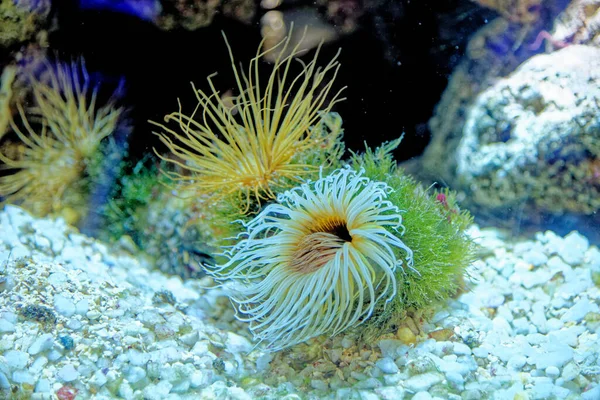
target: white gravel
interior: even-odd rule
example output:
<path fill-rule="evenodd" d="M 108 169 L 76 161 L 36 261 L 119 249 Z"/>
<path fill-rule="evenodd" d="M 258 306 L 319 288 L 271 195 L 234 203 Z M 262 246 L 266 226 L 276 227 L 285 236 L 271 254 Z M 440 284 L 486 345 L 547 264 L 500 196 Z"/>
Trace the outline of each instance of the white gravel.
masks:
<path fill-rule="evenodd" d="M 470 268 L 471 290 L 454 300 L 427 321 L 420 324 L 407 324 L 418 343 L 412 346 L 405 333 L 390 334 L 369 345 L 359 345 L 352 332 L 333 338 L 320 338 L 273 355 L 255 349 L 245 326 L 236 321 L 223 289 L 209 289 L 210 279 L 185 281 L 150 270 L 142 255 L 131 256 L 80 234 L 60 221 L 34 219 L 17 207 L 7 206 L 0 216 L 0 398 L 66 399 L 111 398 L 138 399 L 252 399 L 319 399 L 323 398 L 368 399 L 600 399 L 600 356 L 600 251 L 577 232 L 563 238 L 547 231 L 527 240 L 506 241 L 498 231 L 473 228 L 471 233 L 481 243 L 481 259 Z"/>

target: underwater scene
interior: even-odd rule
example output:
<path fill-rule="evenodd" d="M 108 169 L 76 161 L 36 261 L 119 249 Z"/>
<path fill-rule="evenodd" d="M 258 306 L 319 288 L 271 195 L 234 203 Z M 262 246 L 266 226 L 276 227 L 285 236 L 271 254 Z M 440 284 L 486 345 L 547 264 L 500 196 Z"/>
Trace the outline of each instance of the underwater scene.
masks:
<path fill-rule="evenodd" d="M 0 0 L 0 399 L 80 400 L 89 399 L 204 399 L 481 400 L 600 399 L 600 0 Z"/>

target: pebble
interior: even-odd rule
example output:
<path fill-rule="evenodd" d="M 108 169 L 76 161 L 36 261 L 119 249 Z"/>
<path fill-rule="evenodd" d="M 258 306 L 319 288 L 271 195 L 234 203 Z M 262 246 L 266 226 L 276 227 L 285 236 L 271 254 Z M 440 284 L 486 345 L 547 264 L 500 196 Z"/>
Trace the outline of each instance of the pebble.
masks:
<path fill-rule="evenodd" d="M 560 375 L 560 371 L 557 367 L 553 366 L 550 366 L 546 368 L 545 372 L 546 376 L 547 376 L 554 379 Z"/>
<path fill-rule="evenodd" d="M 66 317 L 71 317 L 76 311 L 75 304 L 69 299 L 59 294 L 54 297 L 54 306 L 57 312 L 62 315 Z"/>
<path fill-rule="evenodd" d="M 384 357 L 376 362 L 376 365 L 383 373 L 388 374 L 394 374 L 399 372 L 398 366 L 397 366 L 392 358 L 388 357 Z"/>
<path fill-rule="evenodd" d="M 589 240 L 577 232 L 574 231 L 565 236 L 564 240 L 557 250 L 560 257 L 567 263 L 571 265 L 578 265 L 582 263 L 584 259 L 585 253 L 589 246 Z"/>
<path fill-rule="evenodd" d="M 79 376 L 79 372 L 76 370 L 74 366 L 70 364 L 67 364 L 57 371 L 57 375 L 62 381 L 66 382 L 70 382 L 76 380 Z"/>
<path fill-rule="evenodd" d="M 23 369 L 27 366 L 30 357 L 27 353 L 17 350 L 10 350 L 4 353 L 4 359 L 9 368 L 15 370 L 19 370 Z"/>
<path fill-rule="evenodd" d="M 27 352 L 32 355 L 36 355 L 44 351 L 48 350 L 52 348 L 54 344 L 54 338 L 52 334 L 47 333 L 40 336 L 32 343 Z"/>
<path fill-rule="evenodd" d="M 410 378 L 404 382 L 404 387 L 408 390 L 414 392 L 426 391 L 432 386 L 443 381 L 444 378 L 441 374 L 430 372 L 414 376 Z"/>
<path fill-rule="evenodd" d="M 36 262 L 35 286 L 41 290 L 51 282 L 57 291 L 47 296 L 61 320 L 57 336 L 42 330 L 24 330 L 33 323 L 23 324 L 11 303 L 0 297 L 0 353 L 6 369 L 0 368 L 0 392 L 22 382 L 36 388 L 40 398 L 49 398 L 66 382 L 86 382 L 78 396 L 88 398 L 93 390 L 100 398 L 185 398 L 201 392 L 208 397 L 237 399 L 314 398 L 334 399 L 336 394 L 348 399 L 482 399 L 487 392 L 499 399 L 584 398 L 596 400 L 600 378 L 597 338 L 590 315 L 598 314 L 598 293 L 589 271 L 600 270 L 600 252 L 578 233 L 562 238 L 548 232 L 522 244 L 505 244 L 500 237 L 470 273 L 474 281 L 472 290 L 451 301 L 415 332 L 403 328 L 366 348 L 357 347 L 357 336 L 347 334 L 276 353 L 263 352 L 233 320 L 233 313 L 226 301 L 216 300 L 226 294 L 224 289 L 205 290 L 206 283 L 185 282 L 148 269 L 141 261 L 124 257 L 84 236 L 71 233 L 61 241 L 44 236 L 68 250 L 53 264 Z M 154 307 L 151 298 L 159 290 L 169 290 L 177 296 L 178 307 Z M 27 232 L 28 214 L 16 212 L 19 228 L 0 210 L 0 221 L 5 221 L 11 232 Z M 340 373 L 356 384 L 349 388 L 340 388 Z M 219 320 L 219 330 L 213 326 L 213 315 L 230 316 L 231 320 Z M 52 252 L 42 249 L 32 250 L 22 246 L 29 255 L 42 251 L 46 261 Z M 0 255 L 7 243 L 0 232 Z M 579 254 L 570 251 L 567 245 L 578 246 Z M 12 265 L 0 262 L 1 272 Z M 27 296 L 15 285 L 17 296 Z M 224 372 L 215 372 L 215 365 L 222 366 Z M 44 240 L 38 246 L 50 246 Z M 263 377 L 273 379 L 262 383 Z"/>

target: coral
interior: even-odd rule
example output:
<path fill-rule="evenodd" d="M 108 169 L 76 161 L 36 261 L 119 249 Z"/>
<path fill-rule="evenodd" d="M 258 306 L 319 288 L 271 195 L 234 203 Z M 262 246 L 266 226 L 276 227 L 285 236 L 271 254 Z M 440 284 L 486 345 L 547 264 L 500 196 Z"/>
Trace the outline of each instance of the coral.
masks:
<path fill-rule="evenodd" d="M 321 152 L 330 152 L 337 157 L 336 146 L 340 138 L 334 137 L 322 138 L 321 130 L 309 128 L 319 124 L 339 98 L 340 91 L 330 97 L 330 93 L 339 65 L 335 57 L 323 68 L 317 68 L 318 50 L 313 60 L 303 66 L 303 70 L 296 76 L 290 76 L 291 65 L 299 52 L 295 46 L 289 56 L 278 56 L 266 84 L 261 85 L 258 77 L 260 60 L 269 52 L 278 51 L 282 54 L 286 53 L 290 42 L 289 38 L 265 52 L 259 47 L 256 57 L 251 60 L 247 75 L 236 68 L 231 48 L 226 40 L 237 85 L 238 94 L 230 100 L 222 97 L 209 76 L 210 94 L 193 87 L 199 103 L 190 117 L 179 111 L 165 116 L 165 122 L 176 122 L 179 132 L 155 122 L 164 132 L 156 133 L 175 157 L 160 157 L 190 172 L 189 176 L 173 172 L 166 172 L 173 180 L 186 182 L 181 187 L 185 190 L 192 189 L 200 194 L 207 195 L 215 201 L 222 200 L 238 204 L 241 212 L 246 213 L 263 200 L 274 199 L 276 194 L 302 179 L 318 174 L 318 167 L 304 163 L 308 153 Z M 334 158 L 327 160 L 327 164 L 335 164 L 338 160 Z"/>
<path fill-rule="evenodd" d="M 511 75 L 480 94 L 467 116 L 462 138 L 456 152 L 458 182 L 468 194 L 472 203 L 488 209 L 524 206 L 530 215 L 540 210 L 559 214 L 570 212 L 592 215 L 600 209 L 600 181 L 594 178 L 594 163 L 600 156 L 600 91 L 597 86 L 600 79 L 600 49 L 590 46 L 572 45 L 552 53 L 535 56 L 522 65 Z"/>
<path fill-rule="evenodd" d="M 278 350 L 307 340 L 320 334 L 334 335 L 363 322 L 371 316 L 377 304 L 391 301 L 396 294 L 396 275 L 402 276 L 412 263 L 412 252 L 399 238 L 403 231 L 401 211 L 386 199 L 393 190 L 386 184 L 368 179 L 360 172 L 344 168 L 314 182 L 307 182 L 278 196 L 277 203 L 271 204 L 246 225 L 247 232 L 244 238 L 226 254 L 229 261 L 209 270 L 219 280 L 232 280 L 239 283 L 234 300 L 239 312 L 238 319 L 251 322 L 250 328 L 257 340 L 266 342 L 269 350 Z"/>
<path fill-rule="evenodd" d="M 420 184 L 397 167 L 391 153 L 400 143 L 399 139 L 382 146 L 374 151 L 369 149 L 363 154 L 353 156 L 351 162 L 352 168 L 364 168 L 366 178 L 384 182 L 394 189 L 388 196 L 388 200 L 397 207 L 403 210 L 403 224 L 407 233 L 402 237 L 403 243 L 413 251 L 413 268 L 396 271 L 397 295 L 388 305 L 380 303 L 373 315 L 365 324 L 362 335 L 368 339 L 399 328 L 409 314 L 427 315 L 438 305 L 461 289 L 466 268 L 475 258 L 475 245 L 465 233 L 466 228 L 472 224 L 472 218 L 469 212 L 458 208 L 455 194 L 449 190 L 437 191 L 423 188 Z"/>
<path fill-rule="evenodd" d="M 158 26 L 166 30 L 182 27 L 188 30 L 195 30 L 204 27 L 209 26 L 212 22 L 215 16 L 219 13 L 244 23 L 251 23 L 254 18 L 256 11 L 256 3 L 251 0 L 160 0 L 161 10 L 159 14 L 155 19 Z"/>
<path fill-rule="evenodd" d="M 0 0 L 0 47 L 7 47 L 30 40 L 45 22 L 50 11 L 50 0 Z"/>
<path fill-rule="evenodd" d="M 91 89 L 89 77 L 82 60 L 81 64 L 65 64 L 59 63 L 55 65 L 46 62 L 45 69 L 40 78 L 33 75 L 29 76 L 34 106 L 26 111 L 21 105 L 17 107 L 22 120 L 21 127 L 11 120 L 11 126 L 19 140 L 15 145 L 18 150 L 17 155 L 9 155 L 5 150 L 0 153 L 1 168 L 8 172 L 0 178 L 0 193 L 5 202 L 19 203 L 38 215 L 64 211 L 74 207 L 83 207 L 85 203 L 81 192 L 87 183 L 83 178 L 87 172 L 94 170 L 102 156 L 100 149 L 100 142 L 115 130 L 123 110 L 115 106 L 113 99 L 98 109 L 96 103 L 97 87 Z"/>

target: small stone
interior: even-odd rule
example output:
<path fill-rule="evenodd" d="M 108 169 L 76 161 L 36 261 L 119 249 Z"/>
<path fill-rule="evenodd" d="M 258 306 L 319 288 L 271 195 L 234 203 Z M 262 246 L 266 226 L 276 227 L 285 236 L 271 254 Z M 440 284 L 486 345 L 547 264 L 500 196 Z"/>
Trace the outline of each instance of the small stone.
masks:
<path fill-rule="evenodd" d="M 64 366 L 57 372 L 57 375 L 62 381 L 66 382 L 70 382 L 76 380 L 79 376 L 79 372 L 75 369 L 73 365 L 69 364 L 68 364 Z"/>
<path fill-rule="evenodd" d="M 580 371 L 579 367 L 574 363 L 570 362 L 563 367 L 561 378 L 566 382 L 572 381 L 574 379 L 579 375 Z"/>
<path fill-rule="evenodd" d="M 560 371 L 557 367 L 553 366 L 550 366 L 546 368 L 545 372 L 546 376 L 547 376 L 554 379 L 560 375 Z"/>
<path fill-rule="evenodd" d="M 251 351 L 253 347 L 249 340 L 241 336 L 231 332 L 228 332 L 226 341 L 225 345 L 227 349 L 230 353 L 237 354 L 242 354 L 247 353 Z"/>
<path fill-rule="evenodd" d="M 527 361 L 527 357 L 521 354 L 518 354 L 513 356 L 508 360 L 507 365 L 508 368 L 511 369 L 518 371 L 525 365 Z"/>
<path fill-rule="evenodd" d="M 49 334 L 44 334 L 38 337 L 31 345 L 28 350 L 28 353 L 32 355 L 36 355 L 44 351 L 48 350 L 52 348 L 54 344 L 53 335 L 48 333 Z"/>
<path fill-rule="evenodd" d="M 90 320 L 94 320 L 98 319 L 101 315 L 102 314 L 98 311 L 96 310 L 92 310 L 86 313 L 86 317 Z"/>
<path fill-rule="evenodd" d="M 582 263 L 584 259 L 586 251 L 589 247 L 589 240 L 577 232 L 574 231 L 565 236 L 564 240 L 557 250 L 560 257 L 566 262 L 571 265 L 578 265 Z"/>
<path fill-rule="evenodd" d="M 146 370 L 140 367 L 135 366 L 130 368 L 128 372 L 125 376 L 129 383 L 135 384 L 137 382 L 146 377 Z"/>
<path fill-rule="evenodd" d="M 434 398 L 428 392 L 424 391 L 421 391 L 417 393 L 412 397 L 412 400 L 431 400 Z"/>
<path fill-rule="evenodd" d="M 9 368 L 13 370 L 19 370 L 24 369 L 27 365 L 29 361 L 29 356 L 27 353 L 17 350 L 10 350 L 4 353 L 4 357 L 5 361 Z"/>
<path fill-rule="evenodd" d="M 414 376 L 410 378 L 404 382 L 404 387 L 408 390 L 414 392 L 426 391 L 432 386 L 443 381 L 443 376 L 437 373 L 430 372 Z"/>
<path fill-rule="evenodd" d="M 403 400 L 405 396 L 405 390 L 401 386 L 397 386 L 392 386 L 384 387 L 375 389 L 374 392 L 383 400 Z"/>
<path fill-rule="evenodd" d="M 459 355 L 471 355 L 471 350 L 466 344 L 458 342 L 455 342 L 454 345 L 454 354 Z"/>
<path fill-rule="evenodd" d="M 80 315 L 86 315 L 89 310 L 89 300 L 87 299 L 82 299 L 75 304 L 76 313 Z"/>
<path fill-rule="evenodd" d="M 1 320 L 0 318 L 0 333 L 5 333 L 14 332 L 15 330 L 15 325 L 7 320 L 2 318 Z"/>
<path fill-rule="evenodd" d="M 389 357 L 384 357 L 376 362 L 376 365 L 383 373 L 388 374 L 395 374 L 395 373 L 399 372 L 399 370 L 393 359 Z"/>
<path fill-rule="evenodd" d="M 408 327 L 404 326 L 399 328 L 396 335 L 401 342 L 407 345 L 412 345 L 416 344 L 417 340 L 417 339 L 414 333 Z"/>
<path fill-rule="evenodd" d="M 13 372 L 12 376 L 12 380 L 16 383 L 20 383 L 21 384 L 26 383 L 30 385 L 32 385 L 35 383 L 35 379 L 32 374 L 27 371 L 23 370 L 18 370 Z"/>
<path fill-rule="evenodd" d="M 323 391 L 327 391 L 329 388 L 328 384 L 325 381 L 321 380 L 320 380 L 315 379 L 311 380 L 311 387 L 314 389 Z"/>
<path fill-rule="evenodd" d="M 54 306 L 56 311 L 60 314 L 66 317 L 70 317 L 74 314 L 76 310 L 75 305 L 71 300 L 59 294 L 54 297 Z"/>

